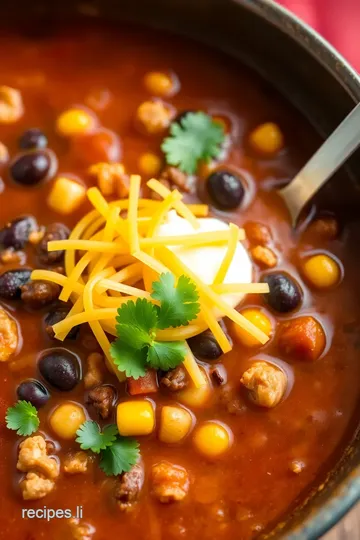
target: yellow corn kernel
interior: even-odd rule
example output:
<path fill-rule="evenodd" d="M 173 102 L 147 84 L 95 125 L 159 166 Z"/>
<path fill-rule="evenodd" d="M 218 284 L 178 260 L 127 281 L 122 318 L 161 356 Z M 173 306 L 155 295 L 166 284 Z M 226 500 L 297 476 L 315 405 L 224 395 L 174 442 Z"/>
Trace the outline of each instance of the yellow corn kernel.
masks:
<path fill-rule="evenodd" d="M 138 166 L 141 173 L 147 176 L 152 177 L 157 177 L 161 169 L 162 163 L 161 158 L 155 154 L 149 152 L 141 155 L 138 162 Z"/>
<path fill-rule="evenodd" d="M 55 180 L 47 199 L 47 203 L 50 208 L 64 215 L 72 213 L 75 210 L 82 204 L 86 197 L 86 188 L 79 183 L 67 177 L 57 177 Z"/>
<path fill-rule="evenodd" d="M 250 144 L 253 148 L 255 150 L 261 153 L 270 155 L 279 152 L 283 148 L 284 144 L 284 140 L 283 135 L 278 125 L 272 122 L 268 122 L 260 125 L 251 132 L 249 139 Z"/>
<path fill-rule="evenodd" d="M 214 458 L 219 456 L 227 451 L 231 445 L 232 439 L 231 432 L 221 424 L 214 421 L 204 423 L 196 429 L 193 440 L 194 444 L 198 451 L 207 457 Z"/>
<path fill-rule="evenodd" d="M 241 311 L 241 315 L 242 315 L 253 324 L 258 328 L 264 332 L 269 338 L 272 333 L 272 323 L 269 317 L 262 310 L 255 308 L 248 308 Z M 234 324 L 233 329 L 236 339 L 243 345 L 247 347 L 257 347 L 261 346 L 258 340 L 253 337 L 245 330 L 238 325 Z"/>
<path fill-rule="evenodd" d="M 57 130 L 60 135 L 67 136 L 80 135 L 88 133 L 93 130 L 97 123 L 95 116 L 91 112 L 81 108 L 73 108 L 65 111 L 57 118 L 56 127 Z"/>
<path fill-rule="evenodd" d="M 117 407 L 117 424 L 120 435 L 125 436 L 132 436 L 147 435 L 153 432 L 155 425 L 155 416 L 153 407 L 150 401 L 146 400 L 138 400 L 136 401 L 128 401 L 120 403 Z"/>
<path fill-rule="evenodd" d="M 162 97 L 166 97 L 172 95 L 175 89 L 173 78 L 168 75 L 168 74 L 160 72 L 150 72 L 145 75 L 144 80 L 144 84 L 146 88 L 152 95 Z"/>
<path fill-rule="evenodd" d="M 209 400 L 211 396 L 212 390 L 208 378 L 202 369 L 206 383 L 203 385 L 197 388 L 190 383 L 188 387 L 181 391 L 177 392 L 176 396 L 179 402 L 183 403 L 190 407 L 201 407 L 205 405 Z"/>
<path fill-rule="evenodd" d="M 65 402 L 58 406 L 52 413 L 49 420 L 50 425 L 55 434 L 59 437 L 66 440 L 75 439 L 76 435 L 76 432 L 79 428 L 86 420 L 86 416 L 84 410 L 80 405 L 70 402 Z"/>
<path fill-rule="evenodd" d="M 327 255 L 323 254 L 319 254 L 308 258 L 303 265 L 303 272 L 307 280 L 315 287 L 320 289 L 332 287 L 340 280 L 340 269 L 338 263 L 333 259 Z"/>
<path fill-rule="evenodd" d="M 167 443 L 176 443 L 182 440 L 189 432 L 192 426 L 192 415 L 185 409 L 174 406 L 165 406 L 162 408 L 161 415 L 159 437 L 160 441 Z"/>

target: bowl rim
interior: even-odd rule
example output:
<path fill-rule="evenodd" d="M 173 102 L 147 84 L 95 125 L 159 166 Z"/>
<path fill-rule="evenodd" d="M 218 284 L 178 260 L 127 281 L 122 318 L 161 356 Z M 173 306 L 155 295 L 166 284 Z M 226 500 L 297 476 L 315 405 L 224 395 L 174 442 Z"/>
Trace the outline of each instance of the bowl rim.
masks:
<path fill-rule="evenodd" d="M 323 37 L 315 30 L 286 8 L 272 0 L 232 0 L 242 5 L 247 9 L 254 12 L 290 36 L 304 48 L 309 54 L 313 56 L 327 69 L 354 100 L 354 105 L 360 101 L 360 75 L 340 53 Z M 357 466 L 335 491 L 334 496 L 318 509 L 304 519 L 292 532 L 286 533 L 287 540 L 316 540 L 339 522 L 345 515 L 360 499 L 360 466 Z"/>

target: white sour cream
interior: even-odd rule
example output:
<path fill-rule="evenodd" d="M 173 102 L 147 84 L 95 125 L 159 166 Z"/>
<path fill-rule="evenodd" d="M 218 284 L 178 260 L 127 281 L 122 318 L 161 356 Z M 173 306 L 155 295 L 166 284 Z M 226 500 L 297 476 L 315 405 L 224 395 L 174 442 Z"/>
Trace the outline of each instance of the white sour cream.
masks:
<path fill-rule="evenodd" d="M 171 250 L 175 252 L 182 262 L 207 284 L 212 284 L 221 263 L 227 250 L 227 244 L 222 245 L 196 246 L 190 247 L 172 246 L 168 246 Z M 200 228 L 195 230 L 188 221 L 178 216 L 176 211 L 172 210 L 168 214 L 166 221 L 158 228 L 158 236 L 170 236 L 196 234 L 199 232 L 206 232 L 221 231 L 229 229 L 229 225 L 216 218 L 198 218 Z M 233 259 L 223 283 L 251 283 L 253 271 L 252 264 L 247 252 L 243 245 L 239 242 Z M 224 300 L 233 307 L 237 306 L 245 295 L 238 293 L 222 295 Z"/>

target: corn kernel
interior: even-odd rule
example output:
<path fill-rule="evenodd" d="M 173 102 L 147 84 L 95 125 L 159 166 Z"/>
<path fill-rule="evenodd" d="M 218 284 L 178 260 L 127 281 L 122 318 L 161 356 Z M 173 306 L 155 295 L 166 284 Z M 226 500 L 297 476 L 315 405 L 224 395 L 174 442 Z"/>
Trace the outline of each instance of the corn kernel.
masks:
<path fill-rule="evenodd" d="M 86 420 L 86 416 L 84 410 L 80 405 L 70 402 L 66 402 L 58 406 L 52 413 L 49 420 L 50 425 L 55 434 L 59 437 L 66 440 L 75 439 L 76 435 L 76 432 L 79 428 Z"/>
<path fill-rule="evenodd" d="M 47 199 L 47 203 L 50 208 L 64 215 L 72 213 L 74 211 L 82 204 L 86 197 L 86 188 L 79 183 L 67 177 L 57 177 L 55 180 Z"/>
<path fill-rule="evenodd" d="M 15 123 L 22 117 L 24 112 L 24 108 L 21 93 L 16 89 L 6 86 L 0 86 L 0 124 L 10 124 Z"/>
<path fill-rule="evenodd" d="M 159 438 L 162 442 L 169 443 L 176 443 L 182 440 L 190 431 L 192 424 L 192 418 L 190 413 L 185 409 L 179 407 L 165 406 L 162 409 L 161 414 Z"/>
<path fill-rule="evenodd" d="M 65 136 L 82 135 L 91 132 L 95 128 L 97 123 L 95 117 L 92 113 L 80 108 L 74 108 L 64 111 L 58 118 L 56 124 L 56 128 L 59 134 Z"/>
<path fill-rule="evenodd" d="M 155 424 L 155 418 L 153 406 L 149 400 L 138 400 L 136 401 L 128 401 L 120 403 L 117 407 L 117 424 L 120 435 L 125 436 L 131 436 L 148 435 L 154 430 Z"/>
<path fill-rule="evenodd" d="M 240 313 L 248 320 L 258 328 L 263 331 L 266 335 L 270 337 L 272 330 L 272 325 L 271 321 L 267 315 L 261 310 L 256 308 L 247 308 Z M 245 330 L 238 325 L 233 324 L 233 328 L 236 339 L 243 345 L 247 347 L 256 347 L 261 346 L 258 340 L 253 337 Z"/>
<path fill-rule="evenodd" d="M 152 95 L 162 97 L 167 97 L 172 95 L 176 89 L 173 78 L 165 73 L 157 72 L 150 72 L 145 75 L 144 79 L 144 83 L 146 88 Z"/>
<path fill-rule="evenodd" d="M 306 278 L 310 283 L 310 284 L 319 289 L 332 287 L 340 280 L 340 269 L 338 263 L 333 259 L 327 255 L 323 254 L 319 254 L 308 258 L 304 263 L 303 268 L 303 272 Z"/>
<path fill-rule="evenodd" d="M 215 458 L 226 452 L 230 447 L 232 440 L 231 434 L 228 429 L 221 424 L 214 421 L 210 421 L 202 424 L 195 432 L 193 442 L 198 451 L 207 457 Z"/>
<path fill-rule="evenodd" d="M 190 383 L 188 387 L 183 390 L 178 391 L 176 395 L 178 401 L 190 407 L 202 407 L 210 400 L 212 389 L 207 376 L 204 370 L 202 370 L 207 383 L 197 388 Z"/>
<path fill-rule="evenodd" d="M 274 154 L 278 152 L 283 148 L 284 144 L 284 140 L 283 135 L 280 129 L 277 124 L 270 122 L 260 125 L 251 132 L 249 139 L 249 141 L 254 150 L 264 154 Z"/>
<path fill-rule="evenodd" d="M 138 162 L 138 166 L 141 173 L 147 176 L 154 177 L 158 175 L 161 169 L 162 163 L 161 158 L 155 154 L 148 152 L 150 153 L 145 153 L 141 155 Z"/>

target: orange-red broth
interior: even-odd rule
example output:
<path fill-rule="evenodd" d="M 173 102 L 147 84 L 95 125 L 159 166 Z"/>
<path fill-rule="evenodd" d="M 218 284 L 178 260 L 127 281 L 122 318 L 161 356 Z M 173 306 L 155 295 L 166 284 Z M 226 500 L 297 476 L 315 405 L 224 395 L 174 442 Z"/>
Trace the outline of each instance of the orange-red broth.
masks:
<path fill-rule="evenodd" d="M 335 461 L 349 434 L 359 391 L 360 369 L 354 334 L 346 331 L 358 323 L 359 313 L 355 295 L 356 277 L 353 255 L 341 238 L 325 244 L 310 233 L 302 238 L 292 232 L 286 212 L 270 186 L 289 179 L 320 143 L 309 125 L 277 95 L 251 73 L 219 54 L 191 42 L 141 29 L 93 26 L 58 31 L 51 37 L 30 39 L 2 32 L 0 46 L 5 51 L 0 70 L 2 83 L 21 89 L 26 109 L 24 117 L 15 125 L 0 126 L 0 138 L 14 156 L 17 150 L 17 139 L 24 129 L 37 125 L 46 132 L 59 161 L 59 171 L 77 174 L 89 185 L 84 166 L 67 141 L 55 134 L 54 125 L 59 112 L 74 104 L 82 104 L 94 88 L 110 89 L 110 105 L 98 115 L 102 124 L 119 134 L 123 150 L 122 161 L 130 172 L 136 172 L 139 155 L 145 151 L 159 152 L 159 137 L 143 137 L 133 128 L 133 118 L 139 103 L 149 97 L 141 82 L 147 71 L 172 69 L 180 81 L 181 89 L 169 102 L 179 110 L 202 109 L 230 120 L 233 143 L 223 164 L 245 173 L 249 184 L 247 205 L 237 212 L 225 213 L 214 210 L 214 214 L 242 225 L 249 219 L 270 225 L 280 259 L 279 268 L 288 270 L 299 282 L 305 294 L 300 314 L 315 313 L 326 329 L 327 352 L 315 363 L 292 362 L 287 368 L 295 381 L 287 398 L 272 410 L 260 409 L 250 403 L 238 380 L 252 359 L 265 354 L 278 359 L 276 337 L 261 350 L 246 349 L 239 344 L 221 360 L 226 368 L 229 385 L 239 406 L 237 414 L 229 414 L 221 398 L 221 388 L 214 388 L 210 402 L 194 411 L 198 422 L 214 418 L 226 424 L 233 432 L 234 442 L 228 453 L 213 462 L 197 454 L 190 437 L 179 446 L 168 446 L 158 441 L 156 434 L 141 439 L 141 452 L 145 463 L 146 479 L 141 499 L 132 513 L 120 513 L 111 497 L 113 479 L 106 479 L 95 462 L 88 474 L 59 478 L 55 490 L 42 501 L 22 502 L 18 486 L 20 476 L 15 470 L 18 436 L 6 429 L 3 421 L 6 408 L 15 402 L 17 384 L 26 377 L 37 376 L 36 361 L 41 351 L 54 345 L 42 329 L 45 311 L 29 313 L 17 305 L 4 305 L 17 318 L 22 335 L 22 345 L 12 363 L 0 365 L 1 458 L 0 463 L 1 523 L 0 538 L 69 538 L 69 530 L 66 521 L 21 520 L 21 508 L 72 508 L 82 504 L 84 520 L 96 527 L 94 539 L 99 540 L 114 536 L 131 535 L 132 540 L 170 538 L 251 538 L 285 513 L 299 495 L 304 495 Z M 42 225 L 61 220 L 71 227 L 86 210 L 86 204 L 76 214 L 64 219 L 43 205 L 52 182 L 36 189 L 24 189 L 13 186 L 4 173 L 4 188 L 1 197 L 1 223 L 31 211 Z M 319 293 L 308 288 L 299 275 L 299 261 L 306 252 L 318 248 L 328 250 L 339 258 L 345 270 L 343 281 L 337 288 Z M 181 465 L 190 473 L 191 486 L 188 496 L 179 504 L 162 505 L 150 495 L 149 471 L 152 465 L 162 459 Z M 269 120 L 278 122 L 285 136 L 285 149 L 274 159 L 260 159 L 247 149 L 246 138 L 249 131 L 258 124 Z M 54 439 L 46 421 L 50 411 L 63 400 L 65 395 L 53 390 L 51 400 L 39 413 L 42 431 L 48 438 Z M 81 339 L 89 332 L 85 330 L 75 344 L 66 341 L 65 347 L 76 353 L 83 364 L 88 352 Z M 174 397 L 161 391 L 152 396 L 158 415 L 162 405 L 174 403 Z M 65 397 L 85 404 L 83 383 Z M 68 449 L 76 447 L 76 443 L 54 441 L 60 460 Z M 297 476 L 288 467 L 293 459 L 305 462 L 305 468 Z M 262 298 L 248 296 L 242 305 L 263 305 Z M 126 397 L 125 389 L 117 385 L 120 400 Z M 353 234 L 345 229 L 342 239 Z M 289 317 L 273 316 L 276 322 Z"/>

